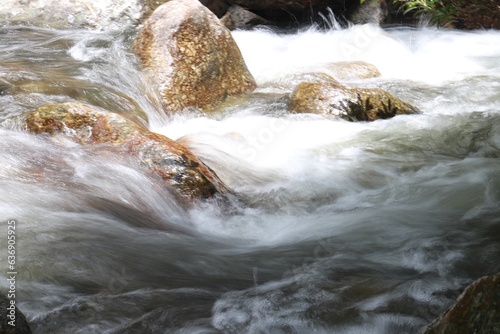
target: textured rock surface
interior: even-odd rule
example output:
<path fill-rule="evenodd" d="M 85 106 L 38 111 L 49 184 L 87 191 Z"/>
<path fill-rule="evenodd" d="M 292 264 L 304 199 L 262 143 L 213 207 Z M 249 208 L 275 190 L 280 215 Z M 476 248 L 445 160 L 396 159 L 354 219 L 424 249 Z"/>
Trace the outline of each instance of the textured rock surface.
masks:
<path fill-rule="evenodd" d="M 79 103 L 64 103 L 62 104 L 47 104 L 36 109 L 27 116 L 27 125 L 29 130 L 34 133 L 64 134 L 73 140 L 84 145 L 91 144 L 109 144 L 111 149 L 137 158 L 141 164 L 163 179 L 167 185 L 171 185 L 183 196 L 190 199 L 203 198 L 208 198 L 218 193 L 223 194 L 229 192 L 212 170 L 185 148 L 169 138 L 149 131 L 129 121 L 118 114 L 101 111 Z"/>
<path fill-rule="evenodd" d="M 133 50 L 138 56 L 146 72 L 157 86 L 167 111 L 174 112 L 179 111 L 191 105 L 204 110 L 210 110 L 229 96 L 235 96 L 252 92 L 256 86 L 255 80 L 249 72 L 239 50 L 228 29 L 223 26 L 214 14 L 200 4 L 198 0 L 173 0 L 157 8 L 153 14 L 146 22 L 133 44 Z"/>
<path fill-rule="evenodd" d="M 385 21 L 388 15 L 388 8 L 387 4 L 385 0 L 365 0 L 359 7 L 355 7 L 352 12 L 349 16 L 350 21 L 355 24 L 363 24 L 370 23 L 379 24 Z"/>
<path fill-rule="evenodd" d="M 201 0 L 204 4 L 220 17 L 224 15 L 226 9 L 233 5 L 238 5 L 260 16 L 278 26 L 284 27 L 302 25 L 308 25 L 312 22 L 323 23 L 323 18 L 317 13 L 327 14 L 330 8 L 338 20 L 342 20 L 345 18 L 350 21 L 354 21 L 359 24 L 364 23 L 379 23 L 383 21 L 387 12 L 385 0 L 368 0 L 362 3 L 358 0 Z"/>
<path fill-rule="evenodd" d="M 500 29 L 500 3 L 496 0 L 485 0 L 467 1 L 463 0 L 461 6 L 458 7 L 455 21 L 453 25 L 458 28 L 463 29 Z"/>
<path fill-rule="evenodd" d="M 371 121 L 379 119 L 385 119 L 393 117 L 397 115 L 418 113 L 418 109 L 412 105 L 397 98 L 384 90 L 372 88 L 354 88 L 342 85 L 335 81 L 329 82 L 301 82 L 293 92 L 289 106 L 289 108 L 292 112 L 299 113 L 314 113 L 335 116 L 350 121 Z"/>
<path fill-rule="evenodd" d="M 243 30 L 251 29 L 257 25 L 271 25 L 271 22 L 249 11 L 242 7 L 237 5 L 232 5 L 227 11 L 225 15 L 221 18 L 221 22 L 230 30 L 238 29 Z"/>
<path fill-rule="evenodd" d="M 421 331 L 422 334 L 452 334 L 465 333 L 469 334 L 478 333 L 500 333 L 500 274 L 484 277 L 477 280 L 467 287 L 454 304 L 441 316 L 428 326 Z"/>
<path fill-rule="evenodd" d="M 15 308 L 15 323 L 14 321 L 15 326 L 12 326 L 8 323 L 13 320 L 9 316 L 12 312 L 7 308 L 11 307 L 10 300 L 4 295 L 0 292 L 0 333 L 5 334 L 32 334 L 25 317 L 23 313 L 18 310 L 20 309 Z"/>

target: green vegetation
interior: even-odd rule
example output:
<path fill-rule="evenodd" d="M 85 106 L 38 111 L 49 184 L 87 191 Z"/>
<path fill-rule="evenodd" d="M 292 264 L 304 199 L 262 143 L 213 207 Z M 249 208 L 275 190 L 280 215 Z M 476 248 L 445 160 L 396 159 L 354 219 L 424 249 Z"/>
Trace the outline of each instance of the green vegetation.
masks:
<path fill-rule="evenodd" d="M 408 0 L 404 1 L 400 0 L 391 0 L 403 9 L 405 14 L 410 13 L 417 15 L 427 15 L 430 17 L 431 21 L 437 24 L 445 26 L 445 25 L 454 24 L 458 16 L 459 10 L 465 4 L 465 0 Z"/>

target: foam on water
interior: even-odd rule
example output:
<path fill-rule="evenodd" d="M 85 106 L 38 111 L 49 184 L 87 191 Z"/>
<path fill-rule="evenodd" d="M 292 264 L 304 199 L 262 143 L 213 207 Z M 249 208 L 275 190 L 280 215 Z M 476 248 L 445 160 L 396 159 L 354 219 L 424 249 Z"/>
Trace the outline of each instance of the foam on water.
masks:
<path fill-rule="evenodd" d="M 431 28 L 383 30 L 370 24 L 322 32 L 312 29 L 285 36 L 267 31 L 233 32 L 248 65 L 259 84 L 258 93 L 247 101 L 211 115 L 189 110 L 168 118 L 162 115 L 151 90 L 142 91 L 145 82 L 127 50 L 127 40 L 114 34 L 25 30 L 17 33 L 23 38 L 7 38 L 0 57 L 3 73 L 18 65 L 36 80 L 54 75 L 79 79 L 60 81 L 70 85 L 86 82 L 128 97 L 124 110 L 136 104 L 150 117 L 150 128 L 182 143 L 206 162 L 237 195 L 235 210 L 228 213 L 211 202 L 184 209 L 167 190 L 161 189 L 132 162 L 99 148 L 84 148 L 60 139 L 54 142 L 24 133 L 22 114 L 32 109 L 39 101 L 58 102 L 72 98 L 32 93 L 25 96 L 1 95 L 2 109 L 0 187 L 5 195 L 0 198 L 0 209 L 5 218 L 19 220 L 19 305 L 37 333 L 147 332 L 198 333 L 322 332 L 355 333 L 414 333 L 444 310 L 472 278 L 499 271 L 500 134 L 500 32 L 455 32 Z M 293 74 L 323 70 L 328 62 L 362 59 L 379 67 L 382 78 L 350 81 L 352 85 L 383 88 L 417 105 L 424 113 L 368 123 L 354 123 L 311 115 L 291 115 L 285 103 L 294 86 L 289 81 Z M 21 59 L 12 65 L 5 55 L 10 52 Z M 44 60 L 52 66 L 35 67 Z M 5 239 L 0 239 L 0 247 L 5 249 Z M 0 261 L 6 263 L 4 251 Z"/>
<path fill-rule="evenodd" d="M 472 75 L 500 75 L 498 60 L 500 37 L 496 31 L 457 32 L 428 28 L 419 30 L 403 29 L 384 30 L 374 25 L 355 25 L 347 29 L 324 32 L 312 29 L 291 35 L 281 35 L 263 30 L 254 32 L 238 31 L 233 33 L 250 70 L 262 85 L 279 77 L 295 73 L 306 72 L 319 68 L 321 64 L 339 61 L 366 61 L 377 66 L 385 79 L 413 80 L 428 83 L 438 83 L 460 79 Z"/>

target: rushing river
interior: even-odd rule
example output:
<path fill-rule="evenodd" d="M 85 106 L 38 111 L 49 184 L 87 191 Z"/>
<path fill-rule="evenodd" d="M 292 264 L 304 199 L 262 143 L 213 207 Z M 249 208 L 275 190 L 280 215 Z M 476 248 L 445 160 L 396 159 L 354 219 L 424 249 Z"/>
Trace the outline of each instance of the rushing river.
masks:
<path fill-rule="evenodd" d="M 134 32 L 59 31 L 14 27 L 0 29 L 0 218 L 3 226 L 0 241 L 0 286 L 7 291 L 7 220 L 16 221 L 17 305 L 26 315 L 34 334 L 91 333 L 416 333 L 449 306 L 465 286 L 477 277 L 500 272 L 500 31 L 463 32 L 432 29 L 391 28 L 384 30 L 368 25 L 321 32 L 312 29 L 285 36 L 267 31 L 234 32 L 235 38 L 260 87 L 251 99 L 232 104 L 209 116 L 191 109 L 171 118 L 161 113 L 156 93 L 147 86 L 129 49 Z M 140 122 L 147 118 L 151 129 L 186 145 L 216 171 L 222 180 L 244 200 L 230 213 L 215 203 L 205 203 L 193 208 L 183 208 L 171 193 L 161 188 L 135 164 L 125 158 L 82 147 L 60 138 L 55 141 L 26 133 L 23 115 L 45 102 L 83 101 L 132 117 Z M 353 123 L 310 115 L 292 115 L 286 111 L 286 97 L 299 81 L 301 72 L 328 72 L 327 63 L 346 60 L 364 60 L 377 66 L 383 75 L 379 78 L 349 81 L 349 85 L 382 88 L 418 106 L 424 113 L 368 123 Z"/>

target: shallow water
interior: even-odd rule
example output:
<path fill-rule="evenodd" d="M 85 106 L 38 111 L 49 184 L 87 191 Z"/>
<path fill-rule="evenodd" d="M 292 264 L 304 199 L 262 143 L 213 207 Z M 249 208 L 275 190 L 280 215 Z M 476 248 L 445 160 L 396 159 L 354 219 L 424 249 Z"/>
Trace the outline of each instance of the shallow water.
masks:
<path fill-rule="evenodd" d="M 56 31 L 15 27 L 0 29 L 0 191 L 1 221 L 17 221 L 17 305 L 26 315 L 34 333 L 416 333 L 451 304 L 463 287 L 480 276 L 500 272 L 500 33 L 492 31 L 463 32 L 406 28 L 380 29 L 370 25 L 322 32 L 311 29 L 284 36 L 266 30 L 233 33 L 260 87 L 252 98 L 208 116 L 191 110 L 170 118 L 160 111 L 157 95 L 138 71 L 134 58 L 128 51 L 133 32 Z M 190 209 L 183 208 L 169 191 L 161 188 L 132 161 L 94 149 L 83 148 L 59 138 L 57 142 L 25 133 L 23 115 L 43 103 L 79 100 L 123 114 L 188 146 L 216 171 L 223 181 L 243 199 L 236 213 L 227 213 L 216 203 L 204 203 Z M 286 98 L 296 83 L 298 73 L 325 71 L 327 62 L 362 59 L 376 65 L 383 75 L 379 78 L 346 82 L 352 85 L 383 88 L 419 107 L 424 113 L 368 123 L 351 123 L 310 115 L 290 115 L 286 110 Z M 5 250 L 0 256 L 2 267 L 8 262 Z M 7 238 L 0 238 L 0 248 L 7 249 Z"/>

